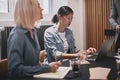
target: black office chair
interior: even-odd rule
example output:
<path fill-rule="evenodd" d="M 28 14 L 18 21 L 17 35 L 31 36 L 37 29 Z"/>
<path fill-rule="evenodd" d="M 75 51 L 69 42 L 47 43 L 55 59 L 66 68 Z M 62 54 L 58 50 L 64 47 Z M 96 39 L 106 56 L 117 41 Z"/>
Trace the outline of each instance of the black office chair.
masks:
<path fill-rule="evenodd" d="M 105 36 L 115 36 L 115 32 L 117 31 L 110 29 L 105 29 L 105 34 L 104 32 Z"/>
<path fill-rule="evenodd" d="M 7 58 L 7 41 L 9 34 L 11 31 L 13 27 L 14 26 L 6 26 L 5 25 L 4 30 L 1 31 L 1 36 L 0 34 L 1 40 L 0 38 L 1 43 L 0 41 L 1 45 L 0 43 L 1 49 L 1 59 L 3 59 Z"/>
<path fill-rule="evenodd" d="M 53 25 L 43 25 L 41 26 L 39 27 L 41 28 L 37 28 L 38 32 L 38 38 L 41 49 L 42 50 L 44 50 L 44 33 L 46 29 L 52 26 Z"/>

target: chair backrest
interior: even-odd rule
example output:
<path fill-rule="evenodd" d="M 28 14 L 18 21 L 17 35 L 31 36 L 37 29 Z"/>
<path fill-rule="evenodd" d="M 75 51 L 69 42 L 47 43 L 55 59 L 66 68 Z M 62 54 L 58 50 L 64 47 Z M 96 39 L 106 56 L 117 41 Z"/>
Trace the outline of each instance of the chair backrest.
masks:
<path fill-rule="evenodd" d="M 106 36 L 115 36 L 116 31 L 111 29 L 105 29 L 104 34 Z"/>
<path fill-rule="evenodd" d="M 3 59 L 1 60 L 0 61 L 0 77 L 3 76 L 1 77 L 6 76 L 7 76 L 8 70 L 8 59 Z"/>
<path fill-rule="evenodd" d="M 1 38 L 0 40 L 1 42 L 0 41 L 1 45 L 0 43 L 1 49 L 1 59 L 3 59 L 7 58 L 7 41 L 9 34 L 14 26 L 6 26 L 5 25 L 4 30 L 1 31 L 1 36 L 0 34 Z"/>
<path fill-rule="evenodd" d="M 39 59 L 42 64 L 44 62 L 45 54 L 45 50 L 41 50 L 39 54 Z"/>
<path fill-rule="evenodd" d="M 42 50 L 44 50 L 44 33 L 46 29 L 54 25 L 41 25 L 40 28 L 37 28 L 38 32 L 38 38 L 41 49 Z"/>

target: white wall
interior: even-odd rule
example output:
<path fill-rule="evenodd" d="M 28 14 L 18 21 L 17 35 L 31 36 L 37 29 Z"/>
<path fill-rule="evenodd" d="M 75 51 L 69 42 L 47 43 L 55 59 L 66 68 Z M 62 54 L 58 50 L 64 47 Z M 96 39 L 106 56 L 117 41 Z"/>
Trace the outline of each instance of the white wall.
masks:
<path fill-rule="evenodd" d="M 52 3 L 52 8 L 53 6 L 52 11 L 53 11 L 52 14 L 56 14 L 59 8 L 62 6 L 68 5 L 68 0 L 54 0 Z"/>
<path fill-rule="evenodd" d="M 82 49 L 82 50 L 86 48 L 86 36 L 85 32 L 86 34 L 85 27 L 85 2 L 84 4 L 85 0 L 68 0 L 68 4 L 74 11 L 74 15 L 73 20 L 71 26 L 70 26 L 73 31 L 76 43 L 76 45 L 78 49 Z"/>
<path fill-rule="evenodd" d="M 15 0 L 8 0 L 9 2 L 9 13 L 0 13 L 0 27 L 6 25 L 14 25 L 13 18 L 13 12 L 14 8 Z"/>

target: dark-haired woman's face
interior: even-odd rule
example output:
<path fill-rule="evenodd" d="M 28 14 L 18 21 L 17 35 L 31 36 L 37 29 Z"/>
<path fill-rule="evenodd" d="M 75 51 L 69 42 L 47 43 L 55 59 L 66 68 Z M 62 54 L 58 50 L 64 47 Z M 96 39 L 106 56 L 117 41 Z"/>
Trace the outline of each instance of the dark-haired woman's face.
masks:
<path fill-rule="evenodd" d="M 73 18 L 73 14 L 72 13 L 64 16 L 63 15 L 62 22 L 65 27 L 69 27 L 69 26 L 71 23 Z"/>

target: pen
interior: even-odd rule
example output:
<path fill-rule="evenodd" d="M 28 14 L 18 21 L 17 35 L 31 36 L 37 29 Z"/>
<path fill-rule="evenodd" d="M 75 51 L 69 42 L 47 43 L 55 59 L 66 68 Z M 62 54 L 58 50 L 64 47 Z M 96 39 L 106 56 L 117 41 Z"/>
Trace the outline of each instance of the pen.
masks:
<path fill-rule="evenodd" d="M 57 62 L 56 52 L 55 55 L 55 62 Z"/>

